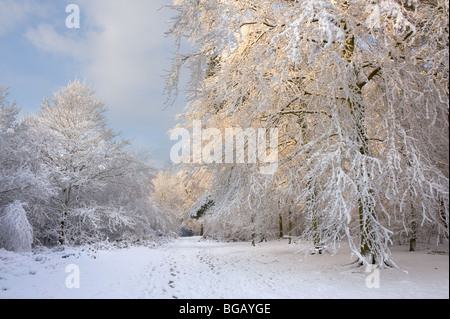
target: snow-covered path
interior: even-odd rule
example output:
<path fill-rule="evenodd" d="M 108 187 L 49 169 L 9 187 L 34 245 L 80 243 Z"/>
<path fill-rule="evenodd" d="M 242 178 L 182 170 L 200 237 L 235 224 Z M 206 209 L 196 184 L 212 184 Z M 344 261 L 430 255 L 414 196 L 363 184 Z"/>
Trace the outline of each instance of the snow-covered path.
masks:
<path fill-rule="evenodd" d="M 281 263 L 274 256 L 270 256 L 247 243 L 222 243 L 200 242 L 195 238 L 183 238 L 172 244 L 167 245 L 161 253 L 159 265 L 152 263 L 151 269 L 147 272 L 150 284 L 141 297 L 148 298 L 267 298 L 279 297 L 288 298 L 292 294 L 288 291 L 284 291 L 283 285 L 277 287 L 284 276 L 289 280 L 288 275 L 293 269 L 276 267 L 275 263 Z"/>
<path fill-rule="evenodd" d="M 0 298 L 144 298 L 181 299 L 230 298 L 234 299 L 311 298 L 449 298 L 449 255 L 430 254 L 433 248 L 409 254 L 404 247 L 394 248 L 393 257 L 402 269 L 381 269 L 379 276 L 380 288 L 368 288 L 365 283 L 374 272 L 367 272 L 365 267 L 356 268 L 347 265 L 353 260 L 346 249 L 333 256 L 329 254 L 310 256 L 298 252 L 300 245 L 289 245 L 283 240 L 264 243 L 254 247 L 247 243 L 220 243 L 202 240 L 198 237 L 180 239 L 156 248 L 134 247 L 125 249 L 103 250 L 94 252 L 68 249 L 62 252 L 44 250 L 28 254 L 16 254 L 0 250 Z M 72 264 L 79 268 L 80 288 L 67 289 L 66 281 L 71 272 L 66 272 L 67 266 Z"/>

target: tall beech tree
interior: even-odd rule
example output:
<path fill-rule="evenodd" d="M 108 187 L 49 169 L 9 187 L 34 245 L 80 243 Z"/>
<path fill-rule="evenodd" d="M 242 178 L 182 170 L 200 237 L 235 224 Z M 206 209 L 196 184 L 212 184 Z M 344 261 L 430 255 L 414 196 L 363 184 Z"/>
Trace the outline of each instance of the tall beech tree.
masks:
<path fill-rule="evenodd" d="M 259 219 L 267 228 L 280 223 L 279 215 L 294 210 L 303 235 L 311 244 L 312 249 L 336 249 L 343 238 L 347 239 L 353 253 L 364 263 L 382 264 L 390 259 L 389 245 L 392 241 L 394 225 L 402 225 L 405 234 L 414 238 L 417 227 L 432 224 L 437 233 L 448 237 L 448 149 L 448 1 L 412 1 L 394 0 L 378 1 L 244 0 L 177 0 L 169 7 L 177 11 L 168 34 L 174 38 L 178 48 L 173 60 L 173 68 L 167 77 L 168 104 L 177 96 L 180 71 L 183 66 L 190 67 L 191 75 L 187 88 L 188 105 L 182 119 L 187 127 L 195 120 L 202 120 L 209 125 L 223 127 L 258 127 L 279 129 L 279 168 L 271 178 L 258 176 L 258 171 L 239 165 L 211 165 L 212 182 L 210 192 L 215 198 L 215 215 L 223 219 L 223 213 L 242 215 L 242 230 Z M 290 207 L 281 210 L 275 191 L 283 190 L 283 202 Z M 190 52 L 182 52 L 184 37 L 190 44 Z"/>

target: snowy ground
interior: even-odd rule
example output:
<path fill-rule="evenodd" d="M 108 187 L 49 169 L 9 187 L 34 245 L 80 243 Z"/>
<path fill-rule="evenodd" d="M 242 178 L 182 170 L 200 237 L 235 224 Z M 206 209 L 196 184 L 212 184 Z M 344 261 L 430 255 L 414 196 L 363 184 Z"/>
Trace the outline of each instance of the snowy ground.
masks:
<path fill-rule="evenodd" d="M 288 245 L 285 240 L 263 243 L 256 247 L 246 243 L 220 243 L 201 240 L 197 237 L 179 239 L 155 248 L 141 247 L 92 251 L 88 249 L 67 249 L 63 251 L 41 249 L 31 253 L 19 254 L 0 250 L 0 299 L 31 298 L 87 298 L 91 299 L 116 298 L 178 298 L 201 299 L 224 298 L 228 299 L 355 298 L 449 298 L 449 257 L 432 247 L 413 253 L 407 252 L 405 247 L 393 247 L 393 257 L 400 269 L 381 269 L 379 276 L 380 287 L 369 289 L 365 282 L 374 282 L 375 272 L 367 272 L 365 267 L 348 266 L 353 260 L 345 248 L 334 256 L 328 254 L 311 256 L 304 253 L 297 253 L 301 245 Z M 80 288 L 67 289 L 66 279 L 77 274 L 66 267 L 71 264 L 76 265 L 79 269 Z"/>

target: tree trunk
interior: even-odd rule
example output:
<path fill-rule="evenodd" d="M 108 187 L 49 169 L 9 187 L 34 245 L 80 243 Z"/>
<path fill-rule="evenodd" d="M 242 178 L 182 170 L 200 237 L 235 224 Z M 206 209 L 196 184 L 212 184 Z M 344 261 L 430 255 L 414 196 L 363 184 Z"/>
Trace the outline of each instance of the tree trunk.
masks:
<path fill-rule="evenodd" d="M 410 242 L 409 251 L 412 252 L 416 251 L 416 239 L 415 237 L 411 237 L 410 240 Z M 416 223 L 414 222 L 413 222 L 414 224 Z"/>
<path fill-rule="evenodd" d="M 252 229 L 251 240 L 252 246 L 256 246 L 256 241 L 255 243 L 256 235 L 256 229 L 254 220 L 254 216 L 252 214 L 251 221 Z"/>
<path fill-rule="evenodd" d="M 283 238 L 284 237 L 283 228 L 283 219 L 281 213 L 279 215 L 279 238 Z"/>
<path fill-rule="evenodd" d="M 372 250 L 373 243 L 371 234 L 372 230 L 370 224 L 366 222 L 366 219 L 364 215 L 364 206 L 362 203 L 361 198 L 359 201 L 359 207 L 360 229 L 360 237 L 361 235 L 360 242 L 361 242 L 360 249 L 360 254 L 367 259 L 369 263 L 374 264 L 375 262 L 375 257 Z"/>
<path fill-rule="evenodd" d="M 64 242 L 65 236 L 64 230 L 65 228 L 65 218 L 67 215 L 66 211 L 65 213 L 64 211 L 63 217 L 60 223 L 59 241 L 60 245 L 64 245 L 65 241 Z"/>
<path fill-rule="evenodd" d="M 368 261 L 373 264 L 376 263 L 376 257 L 373 247 L 375 247 L 375 240 L 373 237 L 373 229 L 370 223 L 370 218 L 376 219 L 375 208 L 362 196 L 362 192 L 358 185 L 358 190 L 360 194 L 358 201 L 359 205 L 360 233 L 361 241 L 360 252 L 362 256 L 367 257 Z M 367 156 L 369 153 L 369 140 L 367 134 L 365 123 L 365 110 L 364 106 L 357 103 L 353 103 L 349 98 L 348 102 L 352 115 L 355 121 L 355 128 L 356 142 L 359 147 L 359 153 L 363 156 Z M 354 88 L 359 96 L 363 94 L 360 88 Z M 369 210 L 367 216 L 364 216 L 364 209 Z M 369 194 L 372 192 L 369 188 Z"/>
<path fill-rule="evenodd" d="M 292 219 L 292 212 L 293 211 L 289 210 L 289 215 L 288 228 L 289 236 L 289 240 L 288 244 L 291 244 L 292 242 L 292 230 L 293 226 Z"/>
<path fill-rule="evenodd" d="M 358 100 L 362 100 L 362 89 L 368 82 L 359 83 L 355 79 L 355 84 L 348 87 L 359 97 L 356 101 L 352 101 L 351 98 L 347 98 L 348 105 L 355 122 L 355 141 L 359 148 L 360 154 L 364 156 L 369 154 L 369 140 L 367 134 L 365 122 L 365 107 L 358 102 Z M 376 258 L 373 253 L 374 241 L 372 234 L 373 230 L 369 222 L 367 224 L 367 219 L 364 215 L 364 208 L 369 205 L 361 194 L 361 190 L 358 189 L 360 196 L 358 200 L 359 204 L 360 234 L 361 240 L 360 251 L 361 255 L 372 259 L 371 262 L 374 263 Z M 343 56 L 349 64 L 352 62 L 356 46 L 355 37 L 352 33 L 352 29 L 348 28 L 347 21 L 341 21 L 344 27 L 344 31 L 346 35 L 346 44 L 344 47 L 342 52 Z M 376 218 L 374 208 L 370 207 L 369 217 Z M 368 81 L 382 69 L 378 68 L 369 76 Z"/>
<path fill-rule="evenodd" d="M 322 251 L 323 247 L 322 247 L 320 235 L 318 229 L 318 224 L 316 216 L 316 214 L 314 214 L 313 217 L 313 233 L 314 245 L 316 252 L 314 253 L 322 254 Z"/>
<path fill-rule="evenodd" d="M 72 189 L 71 185 L 68 189 L 64 189 L 63 192 L 65 199 L 64 197 L 64 202 L 63 215 L 60 224 L 59 237 L 59 241 L 60 245 L 64 245 L 65 243 L 66 222 L 66 221 L 68 214 L 70 201 L 71 197 Z"/>
<path fill-rule="evenodd" d="M 411 210 L 411 223 L 410 225 L 411 229 L 411 233 L 409 251 L 411 252 L 416 251 L 417 230 L 416 211 L 414 205 L 411 200 L 410 204 Z"/>

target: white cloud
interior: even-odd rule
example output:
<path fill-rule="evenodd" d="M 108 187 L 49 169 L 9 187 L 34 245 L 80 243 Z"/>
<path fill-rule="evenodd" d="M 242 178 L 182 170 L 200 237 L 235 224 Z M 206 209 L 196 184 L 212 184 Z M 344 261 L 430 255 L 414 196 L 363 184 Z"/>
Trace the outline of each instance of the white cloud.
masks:
<path fill-rule="evenodd" d="M 86 59 L 88 57 L 88 53 L 86 50 L 88 44 L 84 41 L 78 41 L 72 38 L 67 37 L 58 33 L 52 25 L 48 24 L 40 24 L 35 28 L 29 28 L 24 36 L 39 50 L 44 52 L 53 53 L 64 54 L 80 60 Z"/>
<path fill-rule="evenodd" d="M 29 20 L 34 16 L 44 16 L 47 12 L 48 7 L 44 4 L 38 4 L 36 0 L 23 0 L 19 1 L 15 0 L 0 0 L 0 36 L 4 36 L 18 28 L 26 25 Z"/>
<path fill-rule="evenodd" d="M 29 14 L 31 10 L 28 2 L 24 3 L 17 3 L 17 1 L 9 0 L 0 0 L 0 36 L 4 35 L 14 29 L 19 25 L 23 23 L 23 22 Z"/>
<path fill-rule="evenodd" d="M 110 111 L 109 116 L 111 121 L 122 125 L 120 129 L 125 131 L 131 127 L 133 132 L 140 126 L 141 140 L 145 139 L 144 135 L 156 129 L 160 131 L 159 140 L 148 141 L 155 148 L 164 148 L 169 138 L 164 139 L 166 133 L 173 125 L 176 110 L 162 112 L 164 99 L 163 95 L 164 81 L 161 77 L 169 67 L 170 50 L 171 40 L 164 37 L 168 27 L 166 22 L 173 13 L 169 9 L 157 10 L 171 0 L 95 0 L 77 0 L 81 15 L 81 29 L 68 29 L 48 20 L 36 26 L 28 28 L 25 36 L 39 51 L 55 54 L 60 54 L 74 59 L 80 68 L 74 76 L 86 77 L 89 83 L 93 84 L 99 98 L 105 101 Z M 68 14 L 62 11 L 63 18 Z M 63 20 L 58 16 L 58 21 Z"/>
<path fill-rule="evenodd" d="M 81 27 L 79 31 L 67 30 L 58 33 L 56 28 L 49 24 L 41 24 L 34 28 L 29 28 L 26 34 L 27 39 L 38 49 L 44 52 L 64 54 L 80 62 L 82 73 L 87 77 L 89 81 L 94 83 L 99 94 L 105 96 L 115 104 L 129 100 L 130 94 L 137 90 L 162 88 L 161 84 L 162 80 L 161 76 L 167 66 L 169 56 L 168 47 L 169 40 L 164 37 L 167 26 L 165 22 L 168 18 L 168 10 L 157 11 L 166 1 L 130 0 L 98 0 L 94 1 L 80 0 L 78 2 L 81 12 Z"/>

